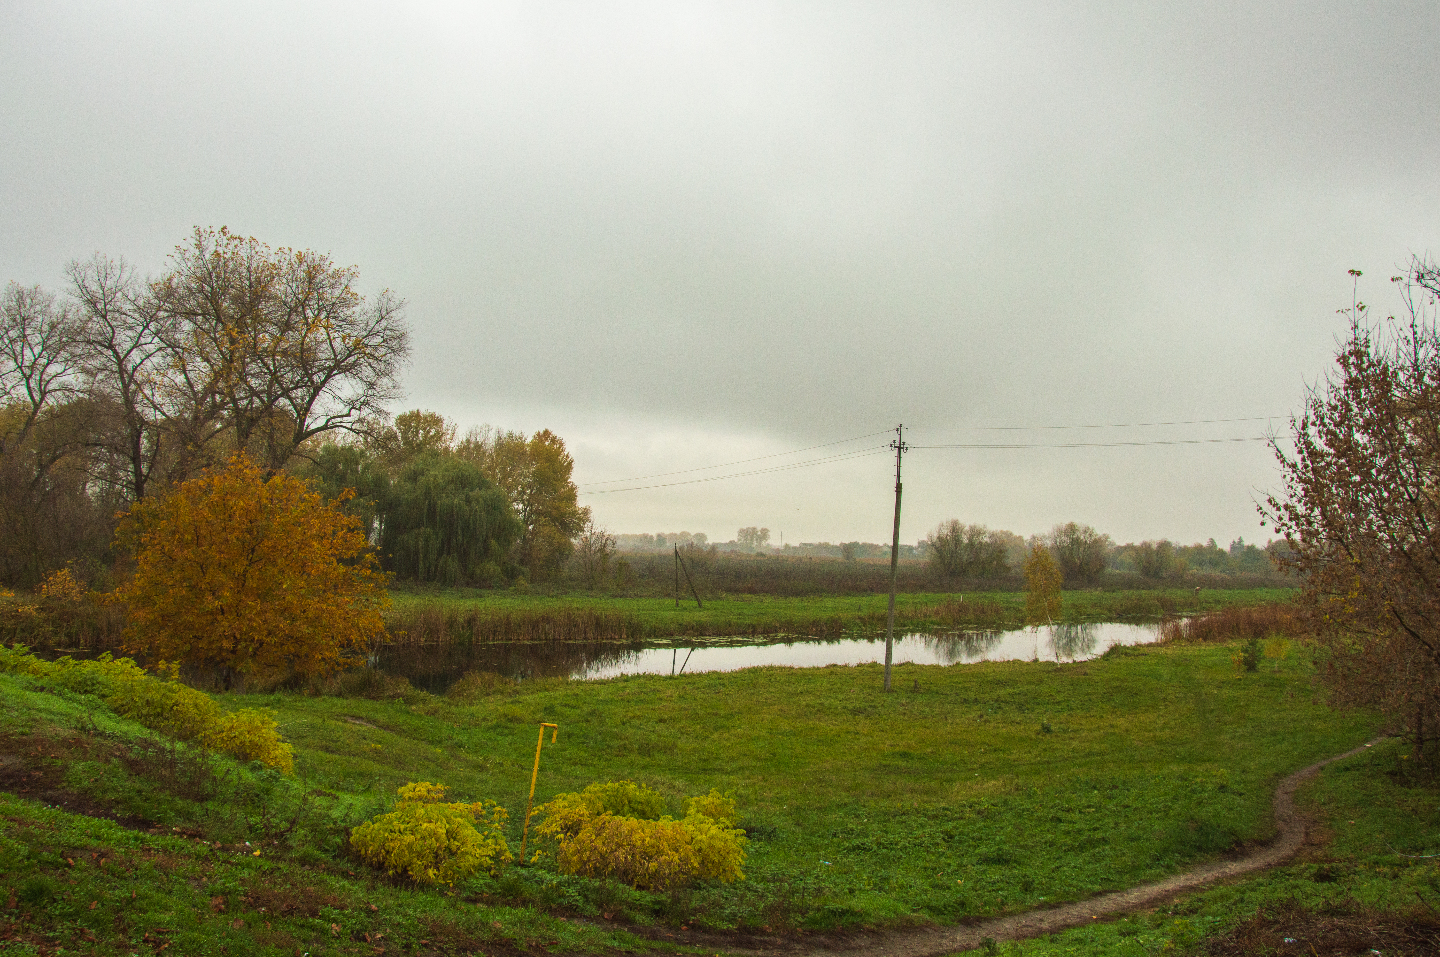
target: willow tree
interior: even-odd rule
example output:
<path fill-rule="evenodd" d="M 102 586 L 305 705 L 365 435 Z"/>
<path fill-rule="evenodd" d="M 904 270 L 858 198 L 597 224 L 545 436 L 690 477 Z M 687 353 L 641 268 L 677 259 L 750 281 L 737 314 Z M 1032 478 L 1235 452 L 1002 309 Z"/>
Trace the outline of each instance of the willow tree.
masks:
<path fill-rule="evenodd" d="M 1032 545 L 1022 567 L 1026 581 L 1026 620 L 1028 625 L 1052 624 L 1061 616 L 1063 607 L 1062 594 L 1063 575 L 1050 550 L 1043 542 L 1037 541 Z"/>
<path fill-rule="evenodd" d="M 391 481 L 382 505 L 379 543 L 384 567 L 399 577 L 445 584 L 486 583 L 498 577 L 507 553 L 520 536 L 522 528 L 505 495 L 473 465 L 450 455 L 424 454 L 404 465 Z"/>
<path fill-rule="evenodd" d="M 1113 546 L 1109 536 L 1099 532 L 1091 526 L 1072 522 L 1055 526 L 1049 537 L 1053 553 L 1067 585 L 1094 583 L 1106 569 L 1109 553 Z"/>
<path fill-rule="evenodd" d="M 1302 575 L 1301 601 L 1313 612 L 1314 642 L 1323 679 L 1336 703 L 1378 706 L 1411 738 L 1418 755 L 1435 736 L 1440 718 L 1440 335 L 1436 312 L 1440 273 L 1433 262 L 1416 259 L 1405 277 L 1396 277 L 1408 314 L 1401 320 L 1373 321 L 1358 299 L 1348 311 L 1352 326 L 1337 353 L 1335 370 L 1307 396 L 1304 413 L 1292 420 L 1293 454 L 1274 444 L 1284 477 L 1284 493 L 1269 498 L 1265 513 L 1284 534 L 1291 551 L 1281 561 Z"/>

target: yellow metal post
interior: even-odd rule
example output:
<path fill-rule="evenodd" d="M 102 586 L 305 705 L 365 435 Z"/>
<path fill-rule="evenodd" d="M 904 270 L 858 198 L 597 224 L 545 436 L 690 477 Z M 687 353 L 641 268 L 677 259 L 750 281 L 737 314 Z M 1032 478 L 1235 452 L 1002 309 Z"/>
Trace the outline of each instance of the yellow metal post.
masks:
<path fill-rule="evenodd" d="M 522 844 L 520 856 L 521 863 L 525 862 L 525 850 L 528 837 L 528 825 L 532 813 L 533 801 L 537 780 L 543 741 L 544 731 L 547 727 L 552 729 L 552 745 L 556 742 L 558 735 L 558 725 L 551 723 L 541 723 L 540 727 L 529 795 L 522 833 Z"/>

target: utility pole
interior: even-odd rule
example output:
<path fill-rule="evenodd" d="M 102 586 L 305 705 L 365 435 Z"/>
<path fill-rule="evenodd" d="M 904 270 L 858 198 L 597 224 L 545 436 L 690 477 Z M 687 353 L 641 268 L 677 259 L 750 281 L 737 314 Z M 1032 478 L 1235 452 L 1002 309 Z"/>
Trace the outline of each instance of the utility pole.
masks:
<path fill-rule="evenodd" d="M 688 572 L 688 568 L 684 563 L 677 544 L 674 548 L 675 560 L 679 571 L 683 571 L 686 581 L 699 608 L 703 609 L 703 605 L 699 598 L 698 593 Z M 676 600 L 677 608 L 679 607 L 678 588 L 678 576 L 677 574 L 676 585 Z"/>
<path fill-rule="evenodd" d="M 894 516 L 890 574 L 890 584 L 885 651 L 884 683 L 883 690 L 887 692 L 891 691 L 891 674 L 892 666 L 898 554 L 902 489 L 901 478 L 901 461 L 903 453 L 908 448 L 903 439 L 903 424 L 896 426 L 897 437 L 888 446 L 896 451 L 896 474 Z"/>

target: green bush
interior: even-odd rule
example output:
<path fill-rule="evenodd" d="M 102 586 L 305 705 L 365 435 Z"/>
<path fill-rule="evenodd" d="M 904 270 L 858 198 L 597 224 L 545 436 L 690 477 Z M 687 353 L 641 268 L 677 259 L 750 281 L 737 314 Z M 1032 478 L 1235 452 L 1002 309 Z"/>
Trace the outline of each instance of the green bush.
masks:
<path fill-rule="evenodd" d="M 0 645 L 0 673 L 25 674 L 37 675 L 41 674 L 46 663 L 29 654 L 29 648 L 23 644 L 16 644 L 12 646 Z"/>
<path fill-rule="evenodd" d="M 396 809 L 354 829 L 350 843 L 365 862 L 385 870 L 391 876 L 404 876 L 418 884 L 452 884 L 482 871 L 495 876 L 513 859 L 501 830 L 507 813 L 493 802 L 444 803 L 445 786 L 420 781 L 400 787 Z"/>
<path fill-rule="evenodd" d="M 560 794 L 537 810 L 545 819 L 536 832 L 556 842 L 556 863 L 563 873 L 617 880 L 643 890 L 665 891 L 685 886 L 697 878 L 727 882 L 743 879 L 744 833 L 734 826 L 735 804 L 717 791 L 688 801 L 686 818 L 678 821 L 663 815 L 664 800 L 657 792 L 629 781 L 590 785 L 583 792 Z"/>

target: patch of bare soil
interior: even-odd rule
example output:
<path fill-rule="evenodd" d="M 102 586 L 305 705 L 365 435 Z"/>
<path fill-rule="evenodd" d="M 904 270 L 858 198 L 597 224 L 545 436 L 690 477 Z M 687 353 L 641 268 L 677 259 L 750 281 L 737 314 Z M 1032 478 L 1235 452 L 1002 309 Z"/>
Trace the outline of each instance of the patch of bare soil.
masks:
<path fill-rule="evenodd" d="M 1292 904 L 1265 910 L 1222 936 L 1208 940 L 1205 952 L 1216 957 L 1349 957 L 1378 953 L 1390 957 L 1429 957 L 1440 954 L 1440 913 L 1422 907 L 1397 914 L 1362 908 L 1320 912 Z"/>
<path fill-rule="evenodd" d="M 0 790 L 60 808 L 68 812 L 112 820 L 127 827 L 142 828 L 151 823 L 141 818 L 119 813 L 105 803 L 65 785 L 66 766 L 73 761 L 105 759 L 119 753 L 110 745 L 82 735 L 31 735 L 0 735 Z"/>
<path fill-rule="evenodd" d="M 322 909 L 346 910 L 347 906 L 338 896 L 320 890 L 315 887 L 286 882 L 274 875 L 267 875 L 265 883 L 250 886 L 239 902 L 245 909 L 273 915 L 300 915 L 312 918 L 320 917 Z"/>

